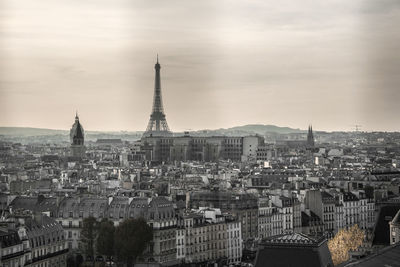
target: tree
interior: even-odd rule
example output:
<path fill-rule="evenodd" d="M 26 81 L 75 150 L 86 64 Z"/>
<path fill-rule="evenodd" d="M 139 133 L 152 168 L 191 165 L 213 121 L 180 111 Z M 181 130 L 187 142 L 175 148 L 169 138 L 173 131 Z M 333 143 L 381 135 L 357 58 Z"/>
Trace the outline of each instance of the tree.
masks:
<path fill-rule="evenodd" d="M 81 240 L 84 246 L 84 251 L 86 255 L 91 257 L 93 262 L 93 266 L 95 263 L 95 241 L 97 237 L 97 222 L 95 218 L 93 217 L 88 217 L 83 220 L 83 223 L 81 233 Z"/>
<path fill-rule="evenodd" d="M 69 255 L 67 258 L 67 267 L 73 267 L 78 266 L 76 263 L 75 257 L 73 255 Z"/>
<path fill-rule="evenodd" d="M 114 255 L 114 238 L 115 228 L 113 222 L 110 221 L 106 219 L 103 219 L 100 223 L 98 229 L 98 235 L 96 243 L 97 252 L 102 255 L 107 256 L 105 257 L 110 257 Z"/>
<path fill-rule="evenodd" d="M 84 260 L 83 261 L 83 256 L 81 254 L 77 254 L 79 255 L 76 255 L 75 260 L 76 264 L 75 267 L 77 266 L 81 266 L 81 264 L 82 264 Z"/>
<path fill-rule="evenodd" d="M 328 245 L 332 258 L 334 265 L 338 265 L 348 260 L 349 258 L 349 252 L 357 250 L 362 244 L 364 240 L 364 233 L 357 225 L 353 225 L 353 226 L 347 229 L 341 229 L 335 236 L 335 237 L 328 241 Z"/>
<path fill-rule="evenodd" d="M 142 255 L 142 254 L 152 239 L 153 236 L 151 227 L 147 225 L 146 221 L 142 217 L 137 219 L 128 219 L 124 221 L 116 228 L 115 233 L 115 239 L 114 243 L 115 253 L 119 261 L 123 261 L 126 262 L 127 266 L 131 266 L 136 260 L 138 256 Z"/>

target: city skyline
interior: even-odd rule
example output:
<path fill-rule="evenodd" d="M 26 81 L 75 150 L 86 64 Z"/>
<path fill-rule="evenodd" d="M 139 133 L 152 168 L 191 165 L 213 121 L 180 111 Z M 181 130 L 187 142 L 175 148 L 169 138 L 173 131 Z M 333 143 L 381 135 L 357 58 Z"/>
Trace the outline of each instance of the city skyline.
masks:
<path fill-rule="evenodd" d="M 160 2 L 156 5 L 140 1 L 93 2 L 45 1 L 34 3 L 27 1 L 7 1 L 3 2 L 0 14 L 0 126 L 9 126 L 57 129 L 68 129 L 77 109 L 86 130 L 115 131 L 145 131 L 151 109 L 154 86 L 153 68 L 156 54 L 160 54 L 161 74 L 164 106 L 170 128 L 175 131 L 228 128 L 248 124 L 265 124 L 304 129 L 311 123 L 315 130 L 338 131 L 351 131 L 357 123 L 363 126 L 361 130 L 400 131 L 400 120 L 395 115 L 400 110 L 397 104 L 400 99 L 399 56 L 396 52 L 400 38 L 400 33 L 392 26 L 399 22 L 400 4 L 395 1 L 309 1 L 299 4 L 294 1 L 285 1 L 280 5 L 269 1 L 239 2 L 223 1 L 188 1 L 178 6 L 178 2 Z"/>

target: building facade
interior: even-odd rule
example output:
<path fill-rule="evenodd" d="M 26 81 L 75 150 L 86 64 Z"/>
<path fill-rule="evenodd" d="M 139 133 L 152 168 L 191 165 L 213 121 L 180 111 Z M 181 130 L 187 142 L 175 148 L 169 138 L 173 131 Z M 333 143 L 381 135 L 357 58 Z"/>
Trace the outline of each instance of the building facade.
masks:
<path fill-rule="evenodd" d="M 172 137 L 154 136 L 144 136 L 141 140 L 141 150 L 144 151 L 145 159 L 151 161 L 161 162 L 190 161 L 214 162 L 220 159 L 229 160 L 236 162 L 247 161 L 256 161 L 258 146 L 263 144 L 264 140 L 262 137 L 258 136 L 232 137 L 223 136 L 207 137 L 197 137 L 186 134 L 185 136 Z"/>

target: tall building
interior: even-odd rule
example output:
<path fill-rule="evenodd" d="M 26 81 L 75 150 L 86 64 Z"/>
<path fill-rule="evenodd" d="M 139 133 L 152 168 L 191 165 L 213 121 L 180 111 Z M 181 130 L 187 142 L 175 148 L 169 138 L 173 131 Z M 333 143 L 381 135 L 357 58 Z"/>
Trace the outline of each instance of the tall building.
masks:
<path fill-rule="evenodd" d="M 84 140 L 84 130 L 81 124 L 80 125 L 78 114 L 76 113 L 75 121 L 70 131 L 71 152 L 71 156 L 76 157 L 83 157 L 85 153 Z"/>
<path fill-rule="evenodd" d="M 314 138 L 313 134 L 312 125 L 310 125 L 308 129 L 307 140 L 307 146 L 311 148 L 313 148 L 315 143 L 314 142 Z"/>
<path fill-rule="evenodd" d="M 150 118 L 148 125 L 143 137 L 154 136 L 162 136 L 164 137 L 173 135 L 169 129 L 163 107 L 161 91 L 161 84 L 160 71 L 161 67 L 158 61 L 158 54 L 157 56 L 157 61 L 155 65 L 155 82 L 154 95 L 152 112 Z"/>
<path fill-rule="evenodd" d="M 335 217 L 336 210 L 335 206 L 336 202 L 334 197 L 328 193 L 324 191 L 314 190 L 310 190 L 306 192 L 305 205 L 310 211 L 314 213 L 320 218 L 322 222 L 324 227 L 324 231 L 330 236 L 335 232 L 336 226 L 336 215 Z"/>
<path fill-rule="evenodd" d="M 243 245 L 241 234 L 241 222 L 228 214 L 222 214 L 220 209 L 202 208 L 178 216 L 177 245 L 177 259 L 182 263 L 191 264 L 197 266 L 204 266 L 208 265 L 212 262 L 219 266 L 225 266 L 228 264 L 237 264 L 241 261 Z"/>

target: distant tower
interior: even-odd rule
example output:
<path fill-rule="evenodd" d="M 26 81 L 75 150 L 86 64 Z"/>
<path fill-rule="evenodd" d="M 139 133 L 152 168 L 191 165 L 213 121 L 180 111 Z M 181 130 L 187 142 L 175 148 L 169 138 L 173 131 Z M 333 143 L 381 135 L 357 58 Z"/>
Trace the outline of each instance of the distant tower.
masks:
<path fill-rule="evenodd" d="M 154 96 L 152 112 L 150 118 L 146 131 L 143 135 L 144 137 L 153 136 L 173 136 L 169 128 L 166 120 L 166 116 L 163 109 L 162 97 L 161 92 L 160 69 L 161 69 L 160 65 L 158 61 L 158 54 L 157 56 L 157 61 L 155 65 L 155 81 Z"/>
<path fill-rule="evenodd" d="M 71 152 L 71 156 L 78 157 L 82 157 L 85 155 L 84 138 L 84 130 L 81 124 L 80 124 L 78 115 L 76 112 L 75 122 L 72 126 L 70 132 Z"/>
<path fill-rule="evenodd" d="M 310 125 L 308 129 L 307 140 L 307 147 L 312 148 L 313 148 L 315 144 L 314 139 L 312 127 L 312 125 Z"/>

